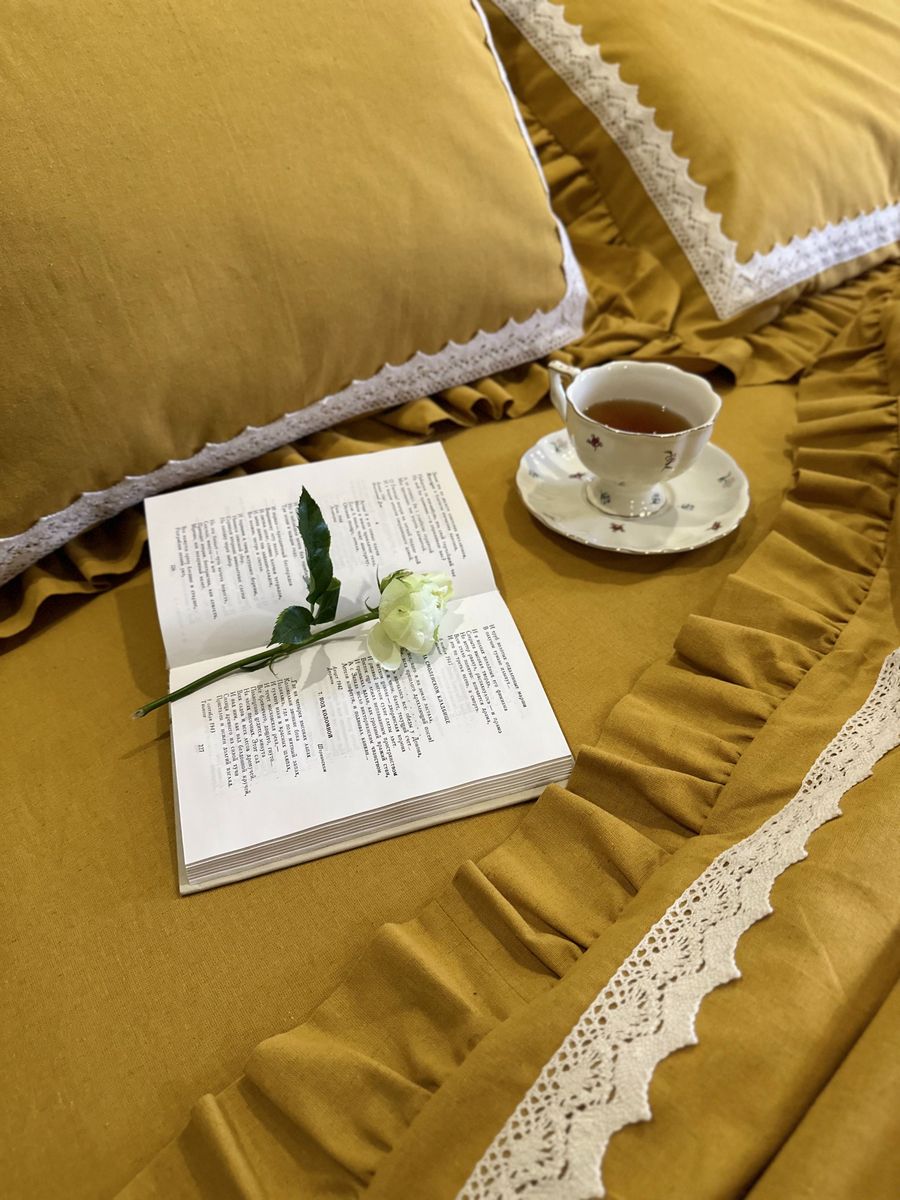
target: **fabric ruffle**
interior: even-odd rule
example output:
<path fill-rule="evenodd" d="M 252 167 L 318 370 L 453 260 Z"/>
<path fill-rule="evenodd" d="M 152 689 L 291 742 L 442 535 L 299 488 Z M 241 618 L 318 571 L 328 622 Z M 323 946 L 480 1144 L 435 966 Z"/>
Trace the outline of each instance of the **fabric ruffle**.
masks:
<path fill-rule="evenodd" d="M 452 388 L 434 397 L 412 401 L 380 415 L 347 422 L 257 458 L 217 478 L 222 478 L 340 456 L 414 444 L 449 426 L 468 427 L 483 421 L 517 417 L 530 411 L 547 395 L 547 371 L 539 364 L 529 364 L 474 384 Z M 52 597 L 97 594 L 134 571 L 142 563 L 147 531 L 142 507 L 130 509 L 77 537 L 0 588 L 0 641 L 23 634 L 33 623 L 40 607 Z"/>
<path fill-rule="evenodd" d="M 565 224 L 586 279 L 595 309 L 582 338 L 570 348 L 578 365 L 590 366 L 625 357 L 667 362 L 701 374 L 724 368 L 741 386 L 791 381 L 815 366 L 821 355 L 874 295 L 891 291 L 896 267 L 886 264 L 827 292 L 805 296 L 792 305 L 782 316 L 752 333 L 735 334 L 720 322 L 703 327 L 685 307 L 678 282 L 647 248 L 625 243 L 589 173 L 575 156 L 567 153 L 547 130 L 527 113 L 531 136 L 540 156 L 557 214 Z"/>
<path fill-rule="evenodd" d="M 866 597 L 886 552 L 898 474 L 897 403 L 887 389 L 900 352 L 898 310 L 882 274 L 859 311 L 800 382 L 793 450 L 796 480 L 772 529 L 703 613 L 692 615 L 680 630 L 671 659 L 653 665 L 611 712 L 596 746 L 581 749 L 568 787 L 549 787 L 513 836 L 480 863 L 466 863 L 448 889 L 412 923 L 382 929 L 347 980 L 305 1023 L 258 1046 L 240 1083 L 198 1106 L 189 1133 L 165 1152 L 125 1195 L 213 1195 L 207 1182 L 225 1169 L 254 1183 L 248 1194 L 358 1195 L 373 1179 L 434 1095 L 489 1033 L 549 992 L 608 934 L 650 881 L 679 855 L 690 870 L 692 841 L 719 821 L 718 801 L 742 755 L 785 699 L 829 652 Z M 761 820 L 759 811 L 749 806 L 730 816 L 729 837 L 743 836 Z M 350 1079 L 356 1100 L 346 1104 Z"/>
<path fill-rule="evenodd" d="M 529 129 L 548 180 L 556 211 L 567 228 L 590 293 L 584 336 L 557 356 L 585 367 L 624 357 L 669 362 L 688 370 L 707 372 L 725 368 L 743 385 L 788 380 L 797 377 L 874 296 L 890 289 L 894 267 L 883 267 L 826 294 L 804 298 L 778 321 L 748 337 L 723 337 L 718 330 L 703 338 L 681 332 L 680 295 L 676 282 L 647 250 L 626 245 L 583 166 L 526 112 Z M 237 473 L 416 443 L 449 426 L 467 427 L 482 421 L 521 416 L 548 398 L 548 376 L 542 363 L 535 363 L 404 404 L 388 412 L 347 422 L 245 464 Z M 25 633 L 46 601 L 56 596 L 94 594 L 127 576 L 141 563 L 146 532 L 141 509 L 133 509 L 76 538 L 0 589 L 0 640 Z"/>

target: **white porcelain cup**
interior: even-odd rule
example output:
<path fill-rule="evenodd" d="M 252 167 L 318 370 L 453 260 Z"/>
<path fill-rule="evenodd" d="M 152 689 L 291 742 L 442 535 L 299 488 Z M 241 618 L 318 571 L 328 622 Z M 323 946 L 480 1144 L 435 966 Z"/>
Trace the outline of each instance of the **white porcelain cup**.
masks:
<path fill-rule="evenodd" d="M 626 361 L 581 370 L 556 362 L 549 363 L 551 400 L 563 420 L 576 453 L 589 476 L 586 486 L 587 498 L 600 510 L 613 516 L 642 517 L 660 512 L 670 501 L 665 483 L 691 468 L 708 441 L 722 402 L 706 380 L 669 365 Z M 614 399 L 647 401 L 673 409 L 690 422 L 690 428 L 674 433 L 642 433 L 615 429 L 586 415 L 586 410 L 601 401 Z"/>

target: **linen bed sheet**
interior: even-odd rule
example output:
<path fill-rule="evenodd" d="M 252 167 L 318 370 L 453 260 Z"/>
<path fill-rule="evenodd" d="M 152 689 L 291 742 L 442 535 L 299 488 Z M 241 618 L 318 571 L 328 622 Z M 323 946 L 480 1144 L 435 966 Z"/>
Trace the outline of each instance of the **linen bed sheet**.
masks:
<path fill-rule="evenodd" d="M 441 435 L 486 541 L 497 575 L 572 747 L 585 745 L 568 788 L 551 788 L 537 803 L 454 823 L 181 901 L 175 889 L 169 744 L 164 717 L 152 728 L 126 720 L 140 699 L 162 690 L 165 674 L 137 513 L 128 513 L 35 568 L 3 597 L 10 648 L 0 662 L 5 920 L 3 1050 L 9 1073 L 2 1108 L 3 1182 L 10 1196 L 110 1196 L 178 1132 L 199 1096 L 187 1131 L 133 1182 L 126 1195 L 452 1196 L 573 1020 L 656 918 L 714 855 L 787 801 L 817 753 L 868 692 L 883 655 L 900 642 L 895 498 L 900 357 L 896 267 L 882 268 L 830 295 L 812 299 L 751 339 L 691 346 L 677 335 L 677 297 L 653 260 L 620 242 L 571 160 L 535 130 L 552 187 L 591 285 L 593 306 L 586 335 L 571 356 L 583 364 L 632 355 L 732 373 L 715 439 L 749 472 L 754 506 L 734 537 L 669 562 L 613 559 L 567 543 L 532 522 L 512 490 L 518 456 L 555 424 L 538 364 L 321 435 L 252 464 L 250 470 Z M 616 1135 L 603 1166 L 609 1195 L 814 1195 L 893 1195 L 897 1164 L 884 1126 L 895 1084 L 886 1051 L 898 1036 L 894 766 L 888 759 L 846 800 L 844 816 L 814 834 L 807 861 L 787 871 L 772 894 L 776 914 L 752 928 L 739 945 L 743 979 L 711 994 L 700 1011 L 698 1045 L 663 1062 L 651 1084 L 652 1121 Z M 97 591 L 121 574 L 125 581 L 86 603 L 48 597 Z"/>
<path fill-rule="evenodd" d="M 478 863 L 469 862 L 413 921 L 383 928 L 334 992 L 296 1028 L 259 1043 L 238 1083 L 197 1103 L 187 1132 L 124 1191 L 134 1197 L 269 1194 L 453 1197 L 510 1194 L 467 1187 L 471 1171 L 550 1054 L 642 936 L 712 859 L 786 804 L 817 754 L 867 696 L 884 656 L 900 642 L 897 533 L 892 501 L 897 479 L 897 310 L 881 286 L 799 383 L 792 446 L 796 482 L 741 560 L 704 568 L 708 590 L 674 636 L 674 651 L 649 664 L 609 711 L 591 745 L 581 749 L 568 788 L 550 787 L 510 837 Z M 896 1193 L 900 1167 L 890 1124 L 898 1096 L 896 1076 L 898 929 L 895 753 L 843 799 L 843 816 L 812 834 L 806 860 L 784 872 L 772 891 L 773 916 L 751 927 L 738 946 L 741 980 L 710 994 L 699 1013 L 696 1045 L 661 1062 L 651 1082 L 649 1123 L 628 1126 L 612 1140 L 602 1170 L 610 1196 L 888 1196 Z M 541 672 L 560 653 L 520 620 Z M 631 593 L 628 624 L 649 600 L 664 572 Z M 618 657 L 606 636 L 592 648 L 598 670 Z M 732 392 L 725 407 L 755 402 L 755 387 Z"/>
<path fill-rule="evenodd" d="M 5 917 L 3 1052 L 15 1064 L 1 1108 L 5 1127 L 3 1176 L 17 1196 L 108 1196 L 182 1125 L 195 1098 L 230 1082 L 262 1037 L 293 1025 L 338 983 L 342 971 L 384 921 L 406 920 L 448 882 L 460 862 L 479 859 L 518 827 L 523 807 L 446 825 L 184 900 L 176 893 L 170 745 L 165 716 L 134 723 L 128 716 L 144 696 L 164 689 L 166 675 L 146 565 L 120 586 L 51 616 L 0 659 L 3 742 L 4 845 L 17 847 L 0 883 Z M 785 454 L 771 455 L 771 439 L 782 439 L 791 421 L 790 390 L 773 384 L 729 396 L 717 439 L 739 456 L 754 486 L 754 509 L 735 537 L 667 565 L 599 557 L 538 527 L 511 491 L 519 455 L 559 422 L 546 404 L 516 420 L 481 424 L 443 440 L 487 543 L 498 577 L 571 745 L 594 742 L 606 710 L 648 663 L 665 654 L 686 615 L 705 606 L 730 571 L 758 543 L 776 514 L 791 471 Z M 560 631 L 580 628 L 575 653 Z"/>

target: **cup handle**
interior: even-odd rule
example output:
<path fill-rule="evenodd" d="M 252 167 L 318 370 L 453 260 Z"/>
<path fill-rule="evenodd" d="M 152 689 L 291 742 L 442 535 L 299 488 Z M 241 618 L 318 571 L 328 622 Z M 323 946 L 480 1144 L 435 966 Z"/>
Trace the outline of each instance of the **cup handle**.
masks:
<path fill-rule="evenodd" d="M 551 402 L 564 423 L 566 422 L 568 402 L 565 380 L 571 381 L 581 373 L 579 368 L 568 365 L 557 360 L 551 360 L 548 364 Z"/>

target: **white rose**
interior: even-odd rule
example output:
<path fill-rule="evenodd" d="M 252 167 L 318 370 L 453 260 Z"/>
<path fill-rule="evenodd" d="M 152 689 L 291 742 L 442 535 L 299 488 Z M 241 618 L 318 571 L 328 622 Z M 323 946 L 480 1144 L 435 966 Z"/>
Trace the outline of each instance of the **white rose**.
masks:
<path fill-rule="evenodd" d="M 368 650 L 386 669 L 395 670 L 401 665 L 401 649 L 406 649 L 425 656 L 437 642 L 439 625 L 452 591 L 452 581 L 448 575 L 441 573 L 418 573 L 399 571 L 382 581 L 379 608 L 379 619 L 368 634 Z"/>

